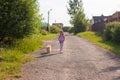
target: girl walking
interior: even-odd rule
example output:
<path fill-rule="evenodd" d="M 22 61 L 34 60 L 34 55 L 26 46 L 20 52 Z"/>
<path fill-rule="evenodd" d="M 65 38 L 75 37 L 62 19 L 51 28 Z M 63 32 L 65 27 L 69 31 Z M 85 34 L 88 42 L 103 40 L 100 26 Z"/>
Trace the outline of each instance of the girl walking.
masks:
<path fill-rule="evenodd" d="M 58 40 L 59 40 L 60 46 L 60 53 L 63 53 L 63 46 L 65 39 L 64 33 L 61 29 L 60 34 Z"/>

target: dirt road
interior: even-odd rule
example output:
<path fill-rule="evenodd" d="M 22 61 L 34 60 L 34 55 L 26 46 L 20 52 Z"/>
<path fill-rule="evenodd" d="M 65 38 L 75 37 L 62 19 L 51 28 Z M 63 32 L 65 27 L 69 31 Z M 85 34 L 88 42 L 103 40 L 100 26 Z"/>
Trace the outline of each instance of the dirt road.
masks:
<path fill-rule="evenodd" d="M 74 36 L 68 35 L 67 37 L 66 35 L 66 40 L 64 44 L 64 52 L 63 54 L 59 54 L 59 47 L 57 39 L 46 41 L 44 42 L 47 44 L 51 44 L 52 46 L 52 51 L 50 54 L 46 54 L 44 49 L 33 54 L 33 55 L 36 59 L 35 61 L 31 62 L 28 63 L 23 66 L 21 73 L 23 74 L 21 78 L 15 79 L 13 80 L 120 80 L 120 58 L 119 58 L 115 55 L 112 53 L 89 42 L 83 39 L 76 36 Z"/>

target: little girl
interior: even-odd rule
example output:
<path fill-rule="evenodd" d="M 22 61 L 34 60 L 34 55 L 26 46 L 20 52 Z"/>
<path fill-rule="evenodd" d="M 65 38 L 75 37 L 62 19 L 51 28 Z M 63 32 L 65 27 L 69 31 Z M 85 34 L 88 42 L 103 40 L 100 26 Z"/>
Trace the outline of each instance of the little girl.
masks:
<path fill-rule="evenodd" d="M 63 53 L 63 45 L 65 38 L 64 33 L 61 29 L 60 34 L 58 40 L 59 40 L 60 46 L 60 53 Z"/>

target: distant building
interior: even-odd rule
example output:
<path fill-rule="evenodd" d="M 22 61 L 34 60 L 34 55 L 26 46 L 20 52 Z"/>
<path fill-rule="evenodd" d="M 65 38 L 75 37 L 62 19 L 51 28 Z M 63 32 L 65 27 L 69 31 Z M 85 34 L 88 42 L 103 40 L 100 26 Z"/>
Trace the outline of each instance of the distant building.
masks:
<path fill-rule="evenodd" d="M 63 23 L 52 23 L 52 26 L 56 26 L 63 27 Z"/>

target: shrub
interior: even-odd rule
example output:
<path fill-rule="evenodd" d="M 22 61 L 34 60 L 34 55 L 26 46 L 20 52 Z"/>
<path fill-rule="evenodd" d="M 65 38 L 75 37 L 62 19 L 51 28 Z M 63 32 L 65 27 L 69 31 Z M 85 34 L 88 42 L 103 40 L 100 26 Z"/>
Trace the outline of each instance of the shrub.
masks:
<path fill-rule="evenodd" d="M 106 28 L 104 32 L 104 38 L 103 36 L 104 40 L 107 40 L 118 43 L 120 42 L 120 23 L 118 22 L 112 22 L 107 24 L 106 23 Z"/>
<path fill-rule="evenodd" d="M 107 25 L 106 23 L 106 30 L 105 28 L 104 33 L 103 37 L 104 35 L 103 39 L 106 40 L 112 40 L 112 34 L 113 30 L 112 32 L 114 26 L 113 25 L 112 23 L 108 23 Z"/>
<path fill-rule="evenodd" d="M 118 24 L 115 24 L 115 26 L 113 34 L 113 41 L 116 43 L 120 43 L 120 23 L 116 23 Z"/>
<path fill-rule="evenodd" d="M 61 29 L 57 26 L 54 26 L 50 27 L 51 34 L 52 33 L 58 33 L 60 30 Z"/>
<path fill-rule="evenodd" d="M 45 30 L 41 30 L 41 34 L 43 35 L 47 35 L 49 33 Z"/>

